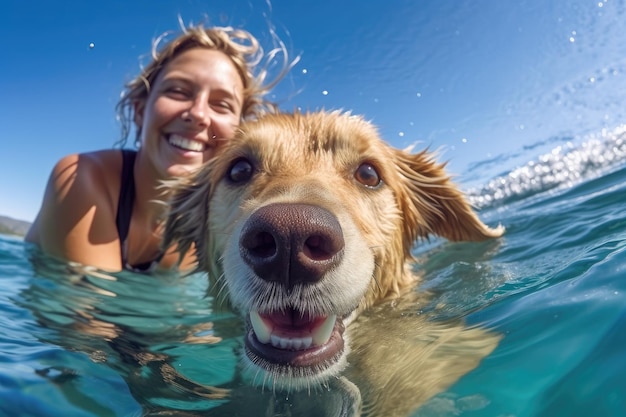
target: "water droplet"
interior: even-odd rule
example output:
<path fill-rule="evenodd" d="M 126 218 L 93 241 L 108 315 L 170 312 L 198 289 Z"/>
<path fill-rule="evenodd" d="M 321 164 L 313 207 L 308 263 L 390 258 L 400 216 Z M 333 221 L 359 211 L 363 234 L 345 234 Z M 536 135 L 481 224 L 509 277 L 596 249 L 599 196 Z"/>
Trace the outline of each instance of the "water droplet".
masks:
<path fill-rule="evenodd" d="M 96 46 L 95 45 L 92 41 L 90 44 L 89 42 L 89 48 L 92 49 Z"/>
<path fill-rule="evenodd" d="M 326 96 L 327 94 L 328 96 L 328 91 L 327 90 L 323 90 L 322 93 L 322 94 Z"/>

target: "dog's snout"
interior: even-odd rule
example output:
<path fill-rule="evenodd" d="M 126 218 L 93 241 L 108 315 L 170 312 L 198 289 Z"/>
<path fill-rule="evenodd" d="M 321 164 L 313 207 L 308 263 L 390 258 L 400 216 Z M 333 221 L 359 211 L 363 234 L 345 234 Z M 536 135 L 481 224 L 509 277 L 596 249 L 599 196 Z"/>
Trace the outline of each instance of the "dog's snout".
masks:
<path fill-rule="evenodd" d="M 344 245 L 342 229 L 337 219 L 330 211 L 314 205 L 306 204 L 275 203 L 261 208 L 251 215 L 243 227 L 240 239 L 240 251 L 243 259 L 263 280 L 280 282 L 288 288 L 298 283 L 313 283 L 322 279 L 325 273 L 334 267 L 341 261 Z"/>

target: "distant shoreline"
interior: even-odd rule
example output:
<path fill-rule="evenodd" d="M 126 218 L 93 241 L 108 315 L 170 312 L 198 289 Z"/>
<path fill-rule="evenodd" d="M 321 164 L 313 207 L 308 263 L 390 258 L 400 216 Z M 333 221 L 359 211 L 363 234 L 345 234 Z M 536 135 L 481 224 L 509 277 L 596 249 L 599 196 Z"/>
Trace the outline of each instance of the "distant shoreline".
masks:
<path fill-rule="evenodd" d="M 0 215 L 0 234 L 14 235 L 23 237 L 27 232 L 31 225 L 31 223 L 26 221 L 16 219 L 6 216 Z"/>

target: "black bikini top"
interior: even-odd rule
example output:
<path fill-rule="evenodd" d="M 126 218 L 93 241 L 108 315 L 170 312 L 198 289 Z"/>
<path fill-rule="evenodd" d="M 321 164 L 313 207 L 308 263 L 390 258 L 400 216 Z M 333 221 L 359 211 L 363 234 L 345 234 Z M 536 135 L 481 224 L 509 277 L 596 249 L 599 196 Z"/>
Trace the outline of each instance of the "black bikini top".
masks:
<path fill-rule="evenodd" d="M 157 258 L 152 261 L 136 265 L 129 265 L 127 258 L 127 242 L 135 196 L 135 185 L 133 168 L 137 152 L 132 150 L 123 149 L 122 152 L 123 163 L 122 167 L 121 184 L 116 217 L 116 223 L 121 249 L 121 257 L 123 268 L 135 272 L 148 273 L 154 270 L 161 260 L 163 253 L 159 254 Z"/>

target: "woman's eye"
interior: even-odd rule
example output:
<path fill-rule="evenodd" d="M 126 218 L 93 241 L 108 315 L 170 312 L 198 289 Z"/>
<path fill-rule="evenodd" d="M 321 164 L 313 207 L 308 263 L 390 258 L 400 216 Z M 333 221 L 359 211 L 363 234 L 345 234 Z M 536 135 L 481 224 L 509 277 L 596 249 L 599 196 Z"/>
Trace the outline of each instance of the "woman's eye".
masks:
<path fill-rule="evenodd" d="M 215 108 L 218 111 L 224 113 L 229 112 L 233 112 L 233 106 L 227 101 L 215 101 L 211 103 L 211 106 Z"/>
<path fill-rule="evenodd" d="M 254 172 L 254 168 L 251 162 L 246 159 L 239 159 L 234 162 L 231 166 L 228 172 L 228 179 L 233 183 L 237 184 L 241 183 L 246 182 L 251 178 Z"/>
<path fill-rule="evenodd" d="M 178 99 L 185 99 L 189 97 L 191 95 L 186 90 L 179 88 L 170 88 L 165 91 L 165 94 L 169 96 Z"/>
<path fill-rule="evenodd" d="M 360 183 L 368 187 L 373 188 L 378 187 L 381 183 L 381 179 L 379 175 L 374 166 L 368 163 L 362 163 L 357 169 L 354 174 L 354 178 Z"/>

